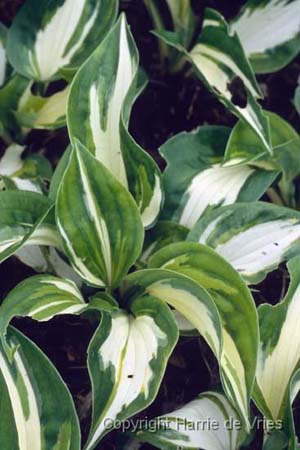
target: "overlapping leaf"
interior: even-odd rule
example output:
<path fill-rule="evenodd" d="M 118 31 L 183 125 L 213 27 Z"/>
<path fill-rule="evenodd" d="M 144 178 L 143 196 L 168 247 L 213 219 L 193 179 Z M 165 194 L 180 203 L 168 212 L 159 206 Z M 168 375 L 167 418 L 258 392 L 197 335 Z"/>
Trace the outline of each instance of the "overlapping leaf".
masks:
<path fill-rule="evenodd" d="M 153 266 L 159 266 L 163 268 L 142 270 L 129 275 L 124 282 L 126 289 L 126 295 L 129 299 L 135 296 L 157 298 L 169 304 L 188 320 L 207 342 L 219 362 L 222 381 L 228 396 L 240 413 L 246 427 L 249 427 L 248 416 L 249 400 L 254 379 L 258 341 L 257 319 L 253 301 L 249 292 L 242 282 L 229 265 L 222 266 L 215 268 L 215 276 L 202 269 L 202 274 L 195 261 L 195 268 L 189 266 L 188 254 L 184 252 L 181 259 L 182 267 L 176 264 L 176 253 L 174 257 L 174 263 L 160 265 L 160 261 L 155 265 L 156 257 L 153 256 Z M 241 326 L 245 321 L 249 327 L 249 335 L 245 339 L 244 332 Z M 182 250 L 181 244 L 173 244 L 165 248 Z M 216 258 L 213 264 L 209 258 L 205 262 L 211 272 L 211 265 L 216 266 Z M 191 255 L 191 260 L 198 260 L 200 255 L 196 253 Z M 223 278 L 230 273 L 230 284 Z M 237 319 L 233 313 L 239 311 Z M 157 253 L 159 259 L 160 252 L 164 253 L 164 249 Z M 210 287 L 210 292 L 204 288 Z M 240 308 L 242 304 L 246 311 Z M 186 269 L 183 263 L 187 262 Z M 233 296 L 232 302 L 228 299 Z M 233 339 L 239 339 L 235 343 Z M 240 322 L 242 317 L 244 322 Z"/>
<path fill-rule="evenodd" d="M 161 248 L 171 243 L 183 241 L 185 240 L 189 232 L 187 228 L 175 222 L 169 221 L 159 221 L 156 225 L 147 232 L 145 236 L 143 251 L 139 261 L 143 263 L 147 262 L 150 256 Z"/>
<path fill-rule="evenodd" d="M 279 116 L 271 112 L 265 112 L 269 120 L 273 152 L 272 156 L 267 154 L 260 141 L 250 128 L 240 121 L 233 129 L 226 149 L 225 160 L 227 164 L 244 164 L 248 162 L 255 165 L 272 171 L 276 170 L 282 172 L 282 178 L 279 185 L 285 200 L 290 205 L 293 201 L 293 195 L 291 182 L 295 176 L 300 173 L 300 137 L 291 125 L 284 120 Z"/>
<path fill-rule="evenodd" d="M 162 450 L 192 449 L 215 450 L 237 450 L 239 442 L 239 430 L 241 426 L 239 419 L 229 402 L 222 394 L 214 392 L 205 392 L 197 398 L 179 409 L 159 417 L 156 420 L 156 426 L 154 430 L 141 430 L 136 433 L 139 439 L 144 442 L 147 442 Z"/>
<path fill-rule="evenodd" d="M 44 81 L 59 77 L 59 72 L 78 68 L 101 41 L 114 22 L 117 10 L 117 0 L 52 0 L 48 2 L 41 2 L 37 0 L 27 0 L 16 16 L 10 29 L 8 36 L 7 49 L 9 61 L 18 73 L 35 80 Z"/>
<path fill-rule="evenodd" d="M 33 155 L 23 159 L 21 157 L 25 149 L 26 148 L 17 144 L 11 144 L 6 150 L 0 161 L 0 190 L 5 189 L 11 190 L 12 189 L 16 189 L 42 193 L 42 181 L 45 179 L 50 180 L 52 172 L 51 166 L 47 159 L 40 155 Z"/>
<path fill-rule="evenodd" d="M 128 123 L 132 105 L 141 87 L 138 84 L 138 52 L 124 16 L 122 15 L 109 34 L 79 71 L 72 84 L 68 107 L 68 125 L 71 141 L 78 139 L 124 186 L 128 188 L 134 197 L 141 213 L 144 225 L 149 226 L 154 222 L 160 210 L 162 199 L 160 176 L 159 170 L 155 163 L 149 155 L 143 151 L 128 132 Z"/>
<path fill-rule="evenodd" d="M 0 261 L 7 259 L 24 245 L 47 245 L 61 247 L 61 241 L 56 229 L 53 211 L 53 203 L 46 197 L 38 193 L 18 191 L 8 191 L 6 192 L 0 192 Z"/>
<path fill-rule="evenodd" d="M 102 320 L 90 344 L 88 352 L 88 363 L 93 389 L 93 420 L 89 438 L 84 450 L 90 450 L 94 448 L 101 437 L 113 428 L 116 421 L 123 420 L 133 415 L 143 409 L 153 401 L 157 393 L 169 357 L 177 340 L 178 334 L 176 324 L 168 307 L 162 302 L 155 298 L 138 298 L 131 303 L 131 314 L 121 310 L 110 313 L 102 313 Z"/>
<path fill-rule="evenodd" d="M 262 202 L 256 202 L 251 204 L 243 203 L 221 207 L 207 215 L 199 221 L 189 235 L 188 240 L 197 241 L 211 247 L 222 256 L 250 283 L 256 283 L 264 279 L 267 273 L 278 267 L 280 263 L 289 259 L 300 251 L 299 241 L 300 237 L 300 215 L 298 211 Z"/>
<path fill-rule="evenodd" d="M 261 340 L 256 378 L 255 400 L 260 408 L 266 416 L 273 420 L 284 419 L 290 402 L 290 384 L 295 371 L 299 368 L 300 354 L 300 336 L 298 336 L 299 324 L 300 294 L 300 259 L 298 256 L 289 261 L 288 266 L 291 278 L 290 286 L 287 294 L 283 301 L 274 306 L 267 304 L 261 305 L 258 309 Z M 299 382 L 292 394 L 292 400 L 294 399 L 299 389 Z"/>
<path fill-rule="evenodd" d="M 58 194 L 56 212 L 58 228 L 62 236 L 66 252 L 74 268 L 87 283 L 96 286 L 116 286 L 129 269 L 141 252 L 144 234 L 143 228 L 137 207 L 132 197 L 113 175 L 83 147 L 78 142 L 74 148 Z"/>
<path fill-rule="evenodd" d="M 293 404 L 299 392 L 300 382 L 299 360 L 300 361 L 298 330 L 299 290 L 300 279 L 299 262 L 299 255 L 287 263 L 290 275 L 290 286 L 284 299 L 276 305 L 264 304 L 258 307 L 261 338 L 259 353 L 259 360 L 256 378 L 256 385 L 254 391 L 254 400 L 267 419 L 273 423 L 277 424 L 277 432 L 271 429 L 266 444 L 266 449 L 271 449 L 280 439 L 288 450 L 295 450 L 299 448 L 294 422 L 294 409 Z M 276 391 L 276 396 L 272 395 Z"/>
<path fill-rule="evenodd" d="M 49 97 L 44 97 L 31 94 L 31 87 L 28 88 L 22 97 L 16 116 L 20 125 L 25 128 L 42 129 L 54 129 L 62 127 L 66 124 L 66 120 L 67 100 L 69 92 L 69 85 L 67 87 Z"/>
<path fill-rule="evenodd" d="M 294 172 L 293 164 L 296 164 L 297 154 L 300 139 L 298 134 L 292 126 L 279 116 L 269 111 L 264 111 L 269 120 L 273 152 L 273 158 L 266 154 L 265 150 L 260 141 L 252 130 L 246 125 L 240 121 L 236 124 L 232 131 L 226 148 L 225 161 L 242 162 L 254 161 L 263 166 L 264 162 L 266 167 L 280 169 L 284 168 Z M 294 155 L 294 161 L 288 167 L 284 164 L 285 158 L 291 160 Z M 296 170 L 299 170 L 298 165 Z"/>
<path fill-rule="evenodd" d="M 225 392 L 247 421 L 248 411 L 255 375 L 258 344 L 258 329 L 256 309 L 251 293 L 244 282 L 232 267 L 216 253 L 206 246 L 190 242 L 183 242 L 168 245 L 152 256 L 149 262 L 150 268 L 160 268 L 180 273 L 192 279 L 207 290 L 216 305 L 221 318 L 223 342 L 220 364 Z M 195 325 L 195 316 L 190 315 L 190 322 Z M 181 311 L 186 318 L 188 305 L 185 310 Z"/>
<path fill-rule="evenodd" d="M 222 161 L 229 135 L 229 129 L 224 127 L 204 126 L 191 133 L 185 132 L 175 136 L 165 143 L 159 150 L 168 163 L 167 169 L 164 173 L 164 180 L 166 195 L 166 202 L 163 216 L 177 222 L 191 229 L 199 219 L 209 208 L 241 201 L 255 201 L 262 195 L 275 178 L 278 172 L 262 170 L 249 165 L 231 166 L 222 166 Z"/>
<path fill-rule="evenodd" d="M 192 65 L 199 77 L 213 94 L 234 114 L 251 127 L 259 138 L 266 151 L 272 153 L 268 120 L 257 101 L 262 96 L 250 64 L 245 54 L 237 34 L 233 33 L 223 17 L 216 10 L 206 9 L 201 35 L 193 49 L 189 53 L 181 44 L 177 36 L 169 32 L 160 32 L 155 34 L 167 43 L 185 54 L 187 59 Z"/>
<path fill-rule="evenodd" d="M 1 417 L 0 441 L 2 450 L 80 450 L 80 431 L 73 402 L 70 394 L 55 368 L 41 351 L 29 340 L 11 327 L 8 331 L 8 338 L 9 344 L 17 348 L 12 364 L 7 358 L 2 346 L 0 344 L 0 392 L 1 400 L 0 405 Z"/>
<path fill-rule="evenodd" d="M 255 72 L 261 73 L 277 71 L 290 62 L 300 52 L 300 17 L 299 13 L 300 9 L 300 0 L 249 0 L 246 4 L 241 13 L 231 24 L 231 30 L 237 32 L 246 53 L 250 60 Z"/>
<path fill-rule="evenodd" d="M 145 298 L 150 297 L 154 297 L 167 303 L 184 315 L 186 319 L 193 323 L 195 327 L 204 338 L 217 358 L 220 358 L 222 346 L 222 337 L 220 317 L 216 307 L 211 297 L 206 290 L 193 280 L 178 273 L 167 270 L 159 269 L 148 269 L 135 272 L 127 276 L 124 281 L 125 291 L 125 297 L 129 299 L 142 296 Z"/>
<path fill-rule="evenodd" d="M 0 308 L 0 334 L 3 346 L 10 355 L 10 350 L 6 343 L 6 331 L 9 324 L 13 317 L 18 316 L 27 316 L 39 321 L 46 321 L 60 314 L 79 314 L 85 310 L 87 306 L 83 299 L 79 290 L 73 282 L 48 275 L 37 275 L 26 279 L 15 287 L 4 300 Z"/>
<path fill-rule="evenodd" d="M 225 105 L 230 110 L 251 127 L 260 139 L 266 149 L 271 153 L 268 121 L 256 100 L 262 96 L 260 92 L 250 65 L 244 53 L 244 51 L 237 36 L 231 33 L 229 28 L 223 17 L 213 10 L 207 10 L 204 21 L 201 35 L 197 43 L 190 53 L 190 58 L 202 79 L 207 83 L 210 88 Z M 243 87 L 245 98 L 236 98 L 233 84 L 235 80 L 239 80 L 240 87 Z"/>

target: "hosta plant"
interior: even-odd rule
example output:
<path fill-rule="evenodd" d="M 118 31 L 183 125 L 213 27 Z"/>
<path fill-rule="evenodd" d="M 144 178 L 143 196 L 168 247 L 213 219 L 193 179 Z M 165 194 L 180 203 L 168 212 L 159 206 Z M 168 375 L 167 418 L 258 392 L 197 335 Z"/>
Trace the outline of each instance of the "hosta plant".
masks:
<path fill-rule="evenodd" d="M 5 150 L 0 160 L 0 262 L 15 257 L 38 273 L 24 278 L 5 295 L 0 306 L 0 450 L 93 450 L 105 448 L 107 435 L 115 430 L 116 448 L 133 450 L 146 444 L 161 449 L 235 450 L 253 447 L 260 431 L 263 450 L 299 449 L 293 406 L 299 390 L 300 213 L 298 207 L 300 144 L 299 132 L 278 114 L 264 109 L 260 101 L 264 95 L 255 74 L 273 72 L 287 65 L 300 49 L 299 32 L 300 0 L 248 1 L 237 17 L 227 22 L 219 12 L 207 8 L 201 26 L 191 1 L 145 1 L 160 40 L 161 65 L 188 78 L 187 64 L 208 90 L 239 120 L 231 127 L 214 124 L 199 124 L 193 131 L 174 134 L 159 147 L 160 158 L 154 158 L 136 140 L 130 127 L 134 103 L 147 85 L 147 77 L 140 66 L 138 49 L 124 12 L 118 13 L 118 1 L 92 0 L 38 2 L 27 0 L 18 12 L 10 28 L 0 27 L 0 132 Z M 81 432 L 79 417 L 69 388 L 44 352 L 19 330 L 17 318 L 27 318 L 40 322 L 41 329 L 56 316 L 76 316 L 94 330 L 85 355 L 91 390 L 91 418 L 86 439 Z M 153 414 L 149 408 L 159 394 L 172 359 L 182 342 L 198 342 L 200 350 L 192 356 L 196 360 L 204 359 L 213 380 L 204 391 L 199 378 L 193 398 L 161 406 L 160 414 Z M 43 153 L 31 150 L 32 129 L 54 131 L 67 126 L 68 144 L 54 170 Z M 257 294 L 270 273 L 284 273 L 282 293 L 278 304 L 266 295 L 256 307 Z M 294 106 L 299 107 L 297 86 Z"/>

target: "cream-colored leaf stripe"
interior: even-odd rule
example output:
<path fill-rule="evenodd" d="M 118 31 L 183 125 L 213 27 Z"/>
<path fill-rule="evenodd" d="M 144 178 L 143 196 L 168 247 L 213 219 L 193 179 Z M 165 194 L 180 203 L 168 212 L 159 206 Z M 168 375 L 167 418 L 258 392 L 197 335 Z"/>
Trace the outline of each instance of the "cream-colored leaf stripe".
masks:
<path fill-rule="evenodd" d="M 16 115 L 18 121 L 21 126 L 25 128 L 42 129 L 56 129 L 65 126 L 66 122 L 67 101 L 70 89 L 69 85 L 62 90 L 55 93 L 49 97 L 45 97 L 33 95 L 31 91 L 31 85 L 26 91 L 22 97 L 17 110 Z"/>
<path fill-rule="evenodd" d="M 103 313 L 100 325 L 89 347 L 89 369 L 92 381 L 94 401 L 93 422 L 89 438 L 84 450 L 92 450 L 102 436 L 112 429 L 116 420 L 123 420 L 144 408 L 152 401 L 156 394 L 169 356 L 176 342 L 178 334 L 176 324 L 167 306 L 157 300 L 136 299 L 132 306 L 133 314 L 120 310 L 110 314 Z"/>
<path fill-rule="evenodd" d="M 21 157 L 26 147 L 16 144 L 12 144 L 6 149 L 4 154 L 0 160 L 0 177 L 8 177 L 9 179 L 17 189 L 22 190 L 41 193 L 41 189 L 39 185 L 36 181 L 26 178 L 22 178 L 21 175 L 22 168 L 24 167 L 25 161 Z"/>
<path fill-rule="evenodd" d="M 210 213 L 198 222 L 187 238 L 211 246 L 218 253 L 231 263 L 234 268 L 249 282 L 257 282 L 264 278 L 266 274 L 274 269 L 282 262 L 288 259 L 300 250 L 299 246 L 300 232 L 300 214 L 296 211 L 262 202 L 257 202 L 249 204 L 243 203 L 220 208 L 216 211 Z"/>
<path fill-rule="evenodd" d="M 300 284 L 299 255 L 288 263 L 288 266 L 291 278 L 289 290 L 284 300 L 274 306 L 266 304 L 259 307 L 260 328 L 261 332 L 261 339 L 256 377 L 257 389 L 255 399 L 265 414 L 275 421 L 284 418 L 289 408 L 290 394 L 289 395 L 290 384 L 295 370 L 299 367 L 300 355 L 300 338 L 299 331 L 300 321 L 299 317 L 300 309 Z M 294 386 L 294 391 L 291 401 L 295 400 L 296 386 Z"/>
<path fill-rule="evenodd" d="M 217 357 L 220 354 L 221 348 L 220 338 L 218 334 L 218 330 L 211 316 L 211 312 L 207 306 L 199 301 L 198 297 L 186 290 L 174 287 L 169 281 L 165 281 L 159 282 L 159 281 L 147 287 L 147 291 L 150 295 L 160 299 L 166 302 L 176 309 L 180 313 L 184 315 L 186 319 L 193 323 L 194 327 L 198 330 L 201 330 L 201 333 L 211 347 L 214 353 Z"/>
<path fill-rule="evenodd" d="M 105 120 L 101 117 L 99 101 L 97 91 L 97 85 L 92 85 L 89 93 L 90 103 L 90 120 L 95 150 L 95 155 L 116 177 L 126 188 L 127 186 L 127 178 L 122 155 L 119 128 L 119 123 L 123 104 L 128 91 L 130 87 L 136 71 L 135 62 L 132 58 L 127 37 L 126 24 L 124 17 L 120 27 L 119 50 L 118 61 L 117 65 L 113 90 L 110 94 L 110 99 L 108 105 L 108 110 L 104 112 L 106 115 Z M 101 128 L 105 122 L 106 128 Z"/>
<path fill-rule="evenodd" d="M 242 46 L 236 34 L 232 33 L 228 25 L 220 14 L 213 10 L 207 9 L 203 24 L 201 36 L 195 46 L 188 55 L 198 74 L 213 92 L 225 105 L 231 111 L 250 126 L 260 139 L 263 145 L 268 152 L 272 153 L 269 131 L 269 126 L 268 121 L 257 101 L 261 96 L 261 94 L 250 65 L 245 54 Z M 237 101 L 231 88 L 231 83 L 238 79 L 244 87 L 245 91 L 245 98 Z"/>
<path fill-rule="evenodd" d="M 197 269 L 190 268 L 194 276 L 189 276 L 188 270 L 177 268 L 176 257 L 170 259 L 169 264 L 160 264 L 160 251 L 150 259 L 150 267 L 163 267 L 142 270 L 128 276 L 124 282 L 127 288 L 126 295 L 129 298 L 137 292 L 146 299 L 148 295 L 151 299 L 155 298 L 167 303 L 179 312 L 205 339 L 219 361 L 223 384 L 229 397 L 239 410 L 247 427 L 249 426 L 248 417 L 249 401 L 251 394 L 255 374 L 258 339 L 257 319 L 253 300 L 238 276 L 239 282 L 244 288 L 227 286 L 223 281 L 224 273 L 219 281 L 217 277 L 210 278 L 202 271 L 204 282 L 200 282 L 197 278 Z M 239 315 L 243 316 L 249 325 L 249 335 L 244 342 L 241 330 L 234 330 L 234 323 L 230 324 L 230 320 L 234 315 L 234 309 L 238 310 L 237 300 L 242 295 L 246 295 L 242 302 L 246 312 L 239 311 Z M 226 296 L 214 294 L 217 300 L 213 300 L 213 293 L 225 290 L 229 298 L 236 296 L 232 307 Z M 234 339 L 238 333 L 240 338 L 239 349 L 234 345 Z M 187 253 L 182 253 L 182 266 L 187 260 Z M 181 244 L 172 244 L 166 249 L 175 247 Z M 228 268 L 225 262 L 225 273 Z M 209 287 L 211 292 L 203 288 Z M 223 326 L 225 330 L 223 335 Z"/>
<path fill-rule="evenodd" d="M 74 268 L 77 272 L 87 283 L 97 286 L 115 286 L 127 272 L 138 256 L 141 250 L 144 232 L 138 209 L 131 195 L 105 167 L 80 144 L 76 142 L 58 194 L 56 209 L 56 216 L 58 227 L 64 243 L 65 249 Z"/>
<path fill-rule="evenodd" d="M 4 379 L 10 396 L 16 427 L 18 438 L 19 448 L 24 449 L 41 450 L 41 426 L 36 396 L 30 383 L 28 375 L 19 352 L 17 350 L 14 357 L 14 361 L 16 369 L 24 383 L 28 401 L 29 414 L 26 415 L 18 390 L 16 382 L 13 377 L 11 370 L 10 363 L 6 360 L 4 355 L 0 351 L 0 367 L 1 373 Z"/>
<path fill-rule="evenodd" d="M 128 131 L 128 123 L 132 106 L 141 89 L 138 78 L 139 56 L 134 40 L 126 21 L 126 17 L 122 14 L 115 26 L 78 72 L 72 84 L 68 103 L 67 114 L 68 127 L 71 141 L 79 140 L 112 174 L 127 189 L 132 193 L 140 210 L 144 226 L 149 227 L 155 220 L 159 212 L 163 198 L 161 186 L 160 172 L 154 161 L 135 141 Z"/>
<path fill-rule="evenodd" d="M 0 192 L 0 261 L 3 261 L 13 254 L 23 246 L 27 244 L 47 245 L 54 246 L 61 248 L 61 239 L 56 228 L 53 211 L 53 204 L 48 198 L 38 193 L 18 191 L 17 190 Z"/>
<path fill-rule="evenodd" d="M 300 0 L 275 0 L 263 1 L 248 1 L 240 14 L 231 24 L 231 30 L 237 33 L 240 39 L 246 54 L 250 57 L 255 69 L 259 72 L 269 72 L 277 70 L 289 62 L 300 51 L 300 41 L 299 36 L 300 18 L 299 14 L 300 8 Z"/>
<path fill-rule="evenodd" d="M 91 29 L 95 24 L 99 8 L 99 2 L 96 6 L 90 17 L 82 29 L 80 37 L 73 47 L 68 48 L 69 40 L 74 34 L 82 16 L 86 2 L 83 0 L 65 0 L 59 8 L 55 12 L 50 21 L 46 25 L 44 29 L 39 30 L 35 38 L 34 49 L 29 51 L 29 59 L 31 66 L 36 68 L 36 77 L 42 80 L 50 79 L 61 68 L 68 65 L 71 61 L 73 56 L 80 48 Z"/>
<path fill-rule="evenodd" d="M 34 344 L 14 329 L 10 328 L 8 334 L 9 343 L 16 348 L 13 361 L 9 362 L 1 345 L 0 348 L 0 379 L 1 401 L 5 402 L 2 408 L 1 426 L 0 437 L 3 450 L 52 450 L 56 448 L 63 450 L 80 450 L 80 434 L 78 420 L 76 416 L 74 405 L 70 394 L 56 370 L 50 362 Z"/>
<path fill-rule="evenodd" d="M 71 139 L 77 138 L 82 141 L 84 137 L 80 130 L 88 125 L 91 134 L 89 141 L 83 142 L 95 156 L 123 185 L 127 188 L 127 177 L 122 154 L 119 126 L 124 101 L 135 76 L 137 68 L 136 55 L 133 55 L 132 44 L 129 40 L 125 16 L 122 17 L 104 41 L 82 68 L 75 79 L 71 89 L 69 104 L 68 123 Z M 82 121 L 84 110 L 80 116 L 75 111 L 73 101 L 78 105 L 78 91 L 84 84 L 88 94 L 84 99 L 88 100 L 86 107 L 87 117 Z M 108 48 L 116 54 L 113 62 L 105 60 L 105 56 Z M 109 72 L 109 79 L 105 71 L 109 62 L 112 67 L 108 66 Z M 81 124 L 76 122 L 80 120 Z M 97 60 L 95 59 L 99 53 Z"/>
<path fill-rule="evenodd" d="M 190 132 L 182 132 L 174 136 L 161 146 L 159 150 L 167 162 L 167 167 L 163 175 L 165 191 L 165 203 L 163 213 L 163 218 L 177 222 L 191 229 L 204 214 L 213 208 L 238 202 L 255 201 L 260 198 L 274 180 L 278 173 L 274 170 L 265 170 L 249 165 L 229 165 L 232 161 L 222 164 L 226 147 L 230 136 L 230 129 L 222 126 L 212 126 L 204 125 Z"/>
<path fill-rule="evenodd" d="M 185 200 L 180 216 L 179 223 L 191 229 L 209 206 L 226 205 L 234 203 L 237 199 L 241 189 L 248 179 L 255 171 L 248 166 L 232 167 L 222 167 L 221 164 L 216 164 L 195 176 L 184 195 L 183 199 Z M 175 217 L 177 216 L 175 211 Z"/>
<path fill-rule="evenodd" d="M 183 275 L 197 284 L 208 292 L 215 304 L 220 316 L 222 332 L 221 352 L 219 357 L 220 371 L 225 392 L 239 411 L 246 425 L 248 425 L 248 411 L 255 375 L 258 346 L 258 329 L 257 316 L 255 304 L 250 292 L 245 283 L 230 265 L 216 253 L 208 247 L 192 242 L 178 242 L 166 246 L 159 250 L 149 259 L 149 268 L 158 268 Z M 184 304 L 183 296 L 178 295 L 178 300 L 182 307 L 180 308 L 171 300 L 171 305 L 177 309 L 190 324 L 202 334 L 201 329 L 197 323 L 197 316 L 203 317 L 196 306 L 193 311 L 191 302 Z M 162 290 L 161 297 L 169 301 Z M 191 327 L 187 327 L 184 323 L 184 329 L 191 331 Z M 245 336 L 244 329 L 246 325 L 248 332 Z"/>
<path fill-rule="evenodd" d="M 8 356 L 11 353 L 7 347 L 5 338 L 7 328 L 11 320 L 16 316 L 27 316 L 39 321 L 47 321 L 60 314 L 79 314 L 83 312 L 87 309 L 87 305 L 76 285 L 71 281 L 48 275 L 37 275 L 26 279 L 15 287 L 7 296 L 3 301 L 0 308 L 1 313 L 0 322 L 0 333 L 3 346 L 8 352 Z"/>
<path fill-rule="evenodd" d="M 60 1 L 54 0 L 50 5 L 33 0 L 28 0 L 18 13 L 8 34 L 8 55 L 11 63 L 20 74 L 42 81 L 50 80 L 57 77 L 60 71 L 71 68 L 76 69 L 88 57 L 103 38 L 115 20 L 117 4 L 116 0 L 68 0 Z"/>
<path fill-rule="evenodd" d="M 224 395 L 220 393 L 208 391 L 202 394 L 197 398 L 179 409 L 159 417 L 156 420 L 156 426 L 154 430 L 138 431 L 136 434 L 139 440 L 148 442 L 160 448 L 176 449 L 180 448 L 185 449 L 222 450 L 237 450 L 239 441 L 239 433 L 242 426 L 236 413 Z"/>

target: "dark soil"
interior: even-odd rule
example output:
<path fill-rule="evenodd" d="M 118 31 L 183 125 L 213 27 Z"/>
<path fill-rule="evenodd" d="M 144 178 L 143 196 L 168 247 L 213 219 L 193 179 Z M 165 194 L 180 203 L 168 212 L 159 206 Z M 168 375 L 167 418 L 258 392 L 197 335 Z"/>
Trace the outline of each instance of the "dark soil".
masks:
<path fill-rule="evenodd" d="M 159 59 L 157 40 L 149 32 L 153 27 L 141 0 L 123 0 L 120 5 L 126 13 L 140 52 L 141 63 L 148 75 L 149 82 L 145 90 L 135 104 L 131 119 L 131 131 L 139 143 L 164 167 L 157 150 L 171 136 L 183 130 L 189 131 L 202 124 L 212 124 L 233 126 L 236 120 L 207 90 L 199 80 L 182 72 L 173 76 L 163 71 Z M 40 324 L 28 319 L 15 319 L 14 324 L 42 348 L 59 370 L 74 396 L 82 427 L 83 437 L 87 436 L 89 426 L 91 401 L 90 394 L 90 385 L 86 365 L 86 354 L 87 346 L 97 325 L 97 319 L 93 323 L 84 319 L 68 317 L 58 317 L 49 323 Z M 190 400 L 202 391 L 216 387 L 219 382 L 217 364 L 205 343 L 199 338 L 182 338 L 172 356 L 157 398 L 153 405 L 140 415 L 151 417 L 171 410 Z M 277 73 L 258 77 L 266 97 L 263 103 L 264 107 L 279 114 L 299 130 L 300 120 L 292 104 L 292 100 L 300 69 L 300 61 L 295 60 L 289 66 Z M 34 131 L 29 134 L 27 141 L 29 152 L 40 152 L 46 155 L 55 165 L 68 144 L 68 137 L 66 128 L 55 132 Z M 282 297 L 288 284 L 286 270 L 282 268 L 268 277 L 259 287 L 259 292 L 253 292 L 258 304 L 265 302 L 275 303 Z M 34 273 L 12 257 L 0 266 L 0 299 L 21 280 Z M 199 0 L 194 2 L 200 24 L 205 7 L 211 7 L 220 11 L 228 19 L 232 18 L 245 2 L 241 0 Z M 0 20 L 9 26 L 22 0 L 0 0 Z M 124 448 L 118 433 L 111 433 L 96 449 L 111 450 Z M 249 448 L 253 449 L 261 449 L 261 437 L 259 432 Z M 154 448 L 146 445 L 142 449 Z"/>

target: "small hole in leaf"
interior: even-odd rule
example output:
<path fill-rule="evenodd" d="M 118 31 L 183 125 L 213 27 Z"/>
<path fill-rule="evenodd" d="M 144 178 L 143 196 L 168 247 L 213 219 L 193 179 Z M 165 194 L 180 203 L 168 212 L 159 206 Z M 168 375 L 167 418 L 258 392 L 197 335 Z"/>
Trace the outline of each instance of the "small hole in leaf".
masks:
<path fill-rule="evenodd" d="M 231 100 L 235 105 L 239 107 L 244 108 L 247 106 L 247 91 L 244 84 L 243 80 L 239 77 L 237 76 L 232 79 L 230 83 L 227 84 L 228 89 L 230 92 L 232 96 Z"/>

